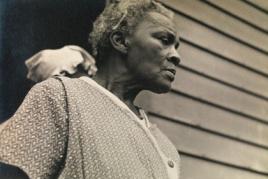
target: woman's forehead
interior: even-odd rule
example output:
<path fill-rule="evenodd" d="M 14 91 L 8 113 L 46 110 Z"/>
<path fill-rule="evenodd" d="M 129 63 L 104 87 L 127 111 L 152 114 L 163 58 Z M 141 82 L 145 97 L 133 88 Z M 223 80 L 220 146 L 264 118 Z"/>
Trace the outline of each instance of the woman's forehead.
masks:
<path fill-rule="evenodd" d="M 139 24 L 136 30 L 138 31 L 135 31 L 139 33 L 143 33 L 146 31 L 150 32 L 155 31 L 167 31 L 171 33 L 177 38 L 179 39 L 179 35 L 176 29 L 175 23 L 174 23 L 172 19 L 168 17 L 157 12 L 148 12 L 143 21 Z"/>
<path fill-rule="evenodd" d="M 160 13 L 156 12 L 150 12 L 148 13 L 147 14 L 147 15 L 144 20 L 148 22 L 149 21 L 151 25 L 158 26 L 159 28 L 159 26 L 164 28 L 174 33 L 175 34 L 177 34 L 178 33 L 176 29 L 175 23 L 172 21 L 174 20 Z"/>

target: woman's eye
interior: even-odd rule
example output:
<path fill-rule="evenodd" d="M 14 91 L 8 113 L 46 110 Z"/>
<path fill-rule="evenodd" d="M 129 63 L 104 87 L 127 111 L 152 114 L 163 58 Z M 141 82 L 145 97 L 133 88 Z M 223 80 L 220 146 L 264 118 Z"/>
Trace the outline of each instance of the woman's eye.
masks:
<path fill-rule="evenodd" d="M 169 43 L 169 39 L 166 37 L 162 37 L 160 38 L 161 42 L 165 45 L 168 45 Z"/>

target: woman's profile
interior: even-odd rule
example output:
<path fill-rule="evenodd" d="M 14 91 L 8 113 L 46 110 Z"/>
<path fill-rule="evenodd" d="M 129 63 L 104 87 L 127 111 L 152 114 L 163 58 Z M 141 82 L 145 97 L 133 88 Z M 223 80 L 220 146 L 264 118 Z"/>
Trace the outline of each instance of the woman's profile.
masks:
<path fill-rule="evenodd" d="M 180 62 L 180 58 L 177 49 L 179 45 L 179 38 L 173 20 L 173 14 L 159 3 L 152 0 L 123 0 L 113 2 L 109 4 L 95 22 L 93 30 L 90 34 L 90 42 L 92 46 L 92 54 L 95 58 L 98 71 L 91 79 L 87 73 L 78 73 L 75 78 L 63 77 L 53 77 L 35 85 L 30 91 L 16 113 L 7 123 L 0 133 L 0 161 L 4 163 L 18 167 L 31 179 L 40 178 L 58 178 L 62 179 L 77 178 L 140 178 L 179 179 L 180 161 L 176 148 L 155 125 L 151 124 L 145 112 L 134 104 L 135 97 L 143 90 L 149 90 L 156 93 L 165 93 L 169 91 L 174 80 L 177 66 Z M 73 69 L 66 69 L 67 73 Z"/>

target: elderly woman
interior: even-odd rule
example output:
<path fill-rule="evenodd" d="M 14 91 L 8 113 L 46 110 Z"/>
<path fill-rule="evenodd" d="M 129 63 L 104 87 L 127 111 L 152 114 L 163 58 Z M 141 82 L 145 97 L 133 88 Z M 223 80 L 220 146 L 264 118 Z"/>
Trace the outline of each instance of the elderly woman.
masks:
<path fill-rule="evenodd" d="M 148 90 L 158 93 L 164 93 L 169 91 L 176 72 L 176 66 L 181 62 L 177 52 L 178 44 L 178 35 L 172 19 L 172 13 L 159 4 L 151 0 L 125 0 L 111 3 L 94 23 L 94 28 L 90 35 L 91 42 L 93 49 L 92 53 L 96 60 L 98 71 L 92 79 L 83 73 L 79 73 L 76 78 L 60 77 L 54 77 L 37 84 L 30 90 L 23 103 L 15 114 L 8 122 L 0 134 L 0 161 L 19 168 L 31 179 L 42 178 L 117 178 L 133 178 L 146 179 L 151 178 L 168 179 L 179 178 L 179 157 L 176 149 L 157 127 L 149 122 L 145 112 L 134 105 L 134 100 L 141 90 Z"/>

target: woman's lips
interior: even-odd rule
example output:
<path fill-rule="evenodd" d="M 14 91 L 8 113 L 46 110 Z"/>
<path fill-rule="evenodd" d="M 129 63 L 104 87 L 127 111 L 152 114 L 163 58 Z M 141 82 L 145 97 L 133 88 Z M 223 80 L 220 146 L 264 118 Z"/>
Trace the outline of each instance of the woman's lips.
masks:
<path fill-rule="evenodd" d="M 176 70 L 174 69 L 166 69 L 166 70 L 171 72 L 175 77 L 176 74 Z"/>
<path fill-rule="evenodd" d="M 165 69 L 164 71 L 166 76 L 172 81 L 174 81 L 176 72 L 176 70 L 172 69 Z"/>

